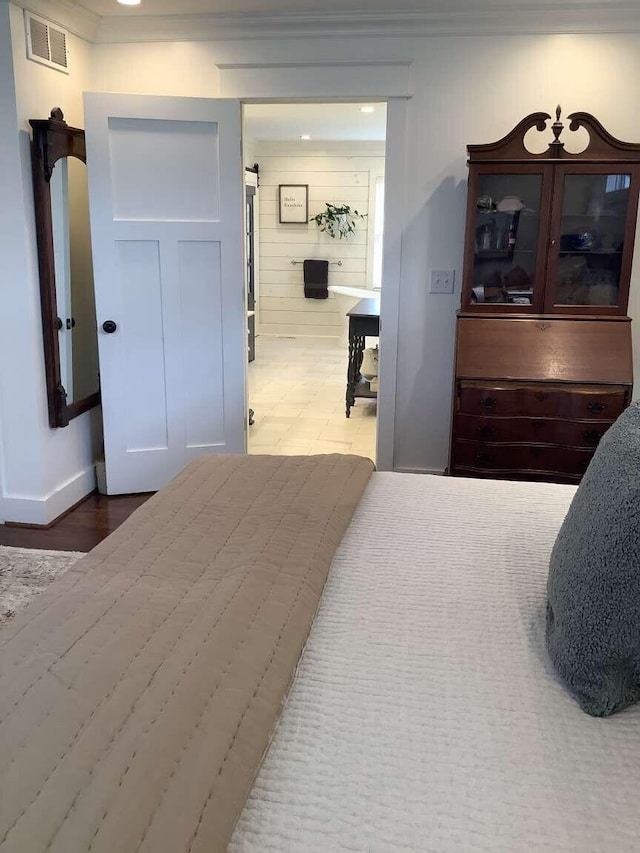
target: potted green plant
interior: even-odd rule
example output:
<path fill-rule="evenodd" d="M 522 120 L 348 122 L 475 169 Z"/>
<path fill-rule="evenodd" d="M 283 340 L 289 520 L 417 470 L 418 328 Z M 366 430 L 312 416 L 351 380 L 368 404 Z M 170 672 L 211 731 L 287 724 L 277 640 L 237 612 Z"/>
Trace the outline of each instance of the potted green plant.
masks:
<path fill-rule="evenodd" d="M 339 237 L 340 239 L 347 238 L 355 232 L 357 221 L 365 218 L 367 214 L 361 214 L 356 210 L 352 210 L 350 206 L 345 204 L 340 206 L 327 203 L 325 205 L 326 209 L 310 219 L 309 222 L 315 222 L 319 230 L 326 233 L 333 238 Z"/>

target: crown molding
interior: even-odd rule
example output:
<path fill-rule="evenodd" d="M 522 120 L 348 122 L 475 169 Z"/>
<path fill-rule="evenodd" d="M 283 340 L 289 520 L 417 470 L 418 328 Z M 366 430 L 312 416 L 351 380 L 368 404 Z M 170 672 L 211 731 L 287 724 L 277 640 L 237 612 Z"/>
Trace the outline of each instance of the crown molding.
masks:
<path fill-rule="evenodd" d="M 48 20 L 76 36 L 90 42 L 95 42 L 101 20 L 100 16 L 70 0 L 10 0 L 13 4 Z"/>
<path fill-rule="evenodd" d="M 101 19 L 95 39 L 99 43 L 128 43 L 157 41 L 208 41 L 250 39 L 348 38 L 361 37 L 400 37 L 549 34 L 560 33 L 621 33 L 640 32 L 640 8 L 635 0 L 604 3 L 599 0 L 559 0 L 555 2 L 532 2 L 517 8 L 501 0 L 486 4 L 483 10 L 452 8 L 446 11 L 411 13 L 343 13 L 276 15 L 247 14 L 227 15 L 172 15 L 164 16 L 144 15 L 108 16 Z"/>
<path fill-rule="evenodd" d="M 449 9 L 431 12 L 274 14 L 130 15 L 100 17 L 73 0 L 9 0 L 15 5 L 48 19 L 77 36 L 92 43 L 117 43 L 275 39 L 385 37 L 467 36 L 490 35 L 640 33 L 640 6 L 636 0 L 614 0 L 610 3 L 599 0 L 532 0 L 516 8 L 507 0 L 489 0 L 480 11 L 477 4 L 466 10 L 460 8 L 460 2 L 452 2 Z"/>

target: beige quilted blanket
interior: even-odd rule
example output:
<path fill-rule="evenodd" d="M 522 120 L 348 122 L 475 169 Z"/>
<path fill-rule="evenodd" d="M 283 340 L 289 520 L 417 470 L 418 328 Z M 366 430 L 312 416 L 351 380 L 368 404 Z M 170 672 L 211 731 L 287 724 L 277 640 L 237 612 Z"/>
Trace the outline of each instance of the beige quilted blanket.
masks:
<path fill-rule="evenodd" d="M 5 853 L 214 853 L 225 849 L 266 748 L 312 622 L 332 558 L 370 476 L 372 463 L 357 456 L 317 457 L 206 457 L 193 464 L 0 632 L 0 852 Z"/>

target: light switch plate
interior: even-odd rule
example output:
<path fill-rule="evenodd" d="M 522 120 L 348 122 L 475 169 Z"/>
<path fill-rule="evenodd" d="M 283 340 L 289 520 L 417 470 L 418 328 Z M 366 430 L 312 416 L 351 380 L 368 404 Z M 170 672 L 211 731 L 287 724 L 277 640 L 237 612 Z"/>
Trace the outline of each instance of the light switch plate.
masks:
<path fill-rule="evenodd" d="M 441 293 L 452 294 L 454 291 L 454 286 L 455 270 L 431 270 L 430 281 L 430 293 Z"/>

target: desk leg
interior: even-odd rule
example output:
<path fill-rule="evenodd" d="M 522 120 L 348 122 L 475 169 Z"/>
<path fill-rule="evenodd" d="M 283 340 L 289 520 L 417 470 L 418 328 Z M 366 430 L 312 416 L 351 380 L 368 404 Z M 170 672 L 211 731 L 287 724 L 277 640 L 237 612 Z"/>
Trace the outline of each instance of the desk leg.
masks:
<path fill-rule="evenodd" d="M 365 345 L 365 337 L 358 335 L 350 335 L 349 340 L 349 355 L 347 377 L 346 402 L 346 417 L 350 418 L 350 409 L 355 403 L 355 391 L 360 379 L 360 369 L 362 362 Z"/>

